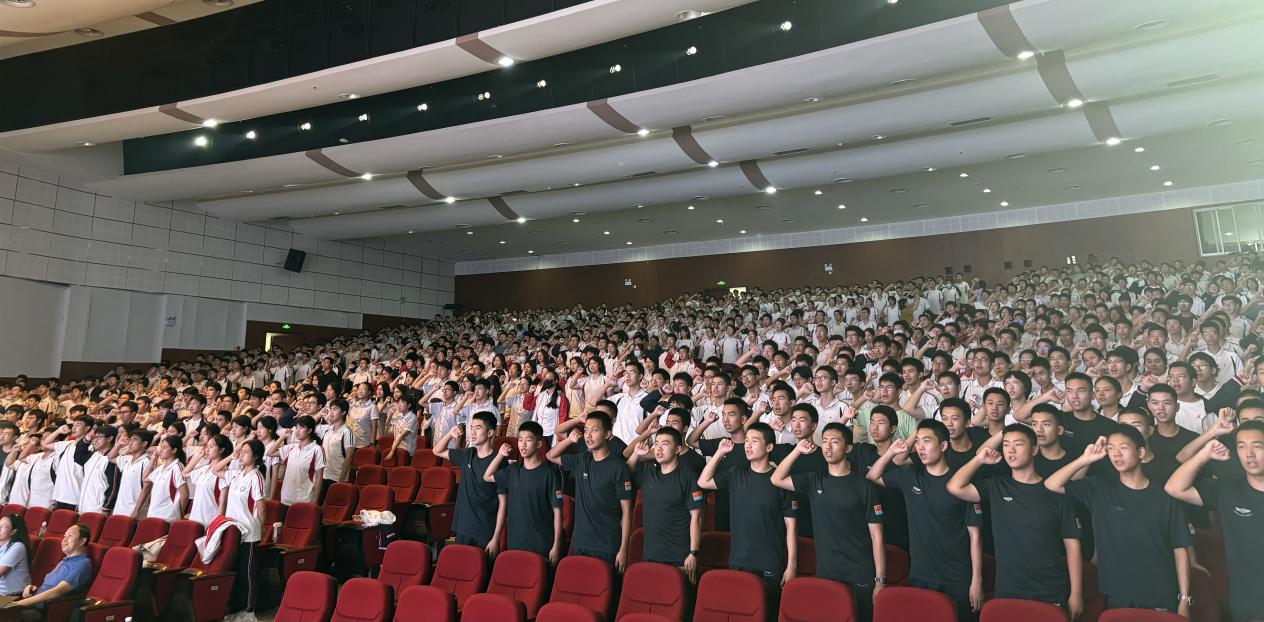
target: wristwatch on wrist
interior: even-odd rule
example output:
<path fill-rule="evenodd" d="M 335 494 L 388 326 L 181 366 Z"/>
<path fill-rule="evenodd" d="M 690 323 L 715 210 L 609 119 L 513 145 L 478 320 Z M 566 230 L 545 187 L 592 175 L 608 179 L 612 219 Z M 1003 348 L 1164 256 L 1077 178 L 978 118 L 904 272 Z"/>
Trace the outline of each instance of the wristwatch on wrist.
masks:
<path fill-rule="evenodd" d="M 699 553 L 699 550 L 689 550 L 689 555 L 697 557 Z"/>
<path fill-rule="evenodd" d="M 1182 594 L 1184 593 L 1178 593 L 1178 601 L 1191 606 L 1193 605 L 1193 599 L 1192 595 Z"/>
<path fill-rule="evenodd" d="M 878 576 L 874 578 L 875 585 L 876 584 L 881 585 L 885 585 L 886 583 L 886 577 L 882 576 Z"/>

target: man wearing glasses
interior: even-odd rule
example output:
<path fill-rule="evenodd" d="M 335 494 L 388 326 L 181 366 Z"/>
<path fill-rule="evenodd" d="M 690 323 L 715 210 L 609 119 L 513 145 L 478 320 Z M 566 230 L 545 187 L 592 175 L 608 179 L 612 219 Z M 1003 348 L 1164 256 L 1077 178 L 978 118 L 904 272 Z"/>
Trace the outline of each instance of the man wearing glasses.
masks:
<path fill-rule="evenodd" d="M 898 403 L 903 380 L 899 373 L 889 372 L 880 377 L 877 390 L 867 390 L 854 401 L 852 407 L 857 410 L 856 423 L 852 430 L 858 437 L 857 442 L 869 442 L 868 434 L 870 414 L 876 405 L 885 405 L 896 411 L 897 423 L 894 436 L 902 441 L 910 438 L 917 426 L 917 420 L 901 409 Z"/>

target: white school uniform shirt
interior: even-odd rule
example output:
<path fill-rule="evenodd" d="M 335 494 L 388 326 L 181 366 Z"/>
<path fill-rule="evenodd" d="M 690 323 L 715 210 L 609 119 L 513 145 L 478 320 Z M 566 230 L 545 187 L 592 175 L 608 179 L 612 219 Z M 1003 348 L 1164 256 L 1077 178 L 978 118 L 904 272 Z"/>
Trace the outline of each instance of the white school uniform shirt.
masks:
<path fill-rule="evenodd" d="M 288 506 L 300 502 L 309 502 L 314 496 L 315 487 L 319 485 L 325 465 L 324 452 L 322 447 L 310 441 L 305 447 L 297 443 L 286 445 L 281 448 L 282 460 L 286 467 L 282 484 L 280 499 L 282 504 Z"/>
<path fill-rule="evenodd" d="M 186 483 L 182 473 L 184 465 L 178 461 L 174 460 L 164 465 L 156 465 L 149 476 L 149 480 L 152 484 L 149 507 L 146 516 L 160 518 L 169 522 L 173 522 L 181 519 L 181 508 L 179 502 L 179 488 Z"/>
<path fill-rule="evenodd" d="M 84 476 L 80 498 L 78 504 L 78 510 L 80 514 L 92 512 L 102 513 L 107 511 L 111 496 L 116 495 L 118 482 L 115 473 L 111 473 L 113 464 L 105 453 L 94 452 L 84 465 Z"/>
<path fill-rule="evenodd" d="M 1178 411 L 1175 416 L 1174 420 L 1177 425 L 1197 434 L 1201 434 L 1209 428 L 1215 421 L 1215 414 L 1207 412 L 1205 399 L 1198 399 L 1194 401 L 1188 402 L 1178 400 Z"/>
<path fill-rule="evenodd" d="M 119 489 L 114 508 L 113 514 L 117 514 L 130 516 L 136 509 L 143 487 L 143 475 L 150 462 L 148 454 L 142 453 L 138 458 L 133 455 L 120 456 L 115 460 L 120 472 Z"/>
<path fill-rule="evenodd" d="M 613 426 L 613 434 L 628 444 L 637 437 L 636 428 L 646 415 L 639 402 L 648 395 L 646 391 L 639 387 L 635 387 L 635 392 L 625 391 L 613 397 L 617 410 L 617 416 Z"/>
<path fill-rule="evenodd" d="M 252 468 L 247 471 L 236 469 L 228 471 L 220 481 L 219 486 L 228 496 L 225 511 L 225 516 L 241 524 L 244 528 L 241 538 L 241 542 L 257 542 L 262 539 L 263 529 L 257 510 L 259 502 L 266 498 L 265 489 L 265 477 L 259 469 Z"/>
<path fill-rule="evenodd" d="M 371 399 L 362 402 L 358 401 L 350 401 L 347 422 L 353 429 L 354 447 L 364 447 L 371 446 L 376 439 L 371 438 L 373 422 L 377 420 L 379 415 L 375 402 Z"/>
<path fill-rule="evenodd" d="M 78 441 L 72 440 L 55 442 L 53 453 L 57 460 L 57 477 L 53 488 L 52 501 L 74 505 L 78 504 L 82 488 L 84 468 L 75 461 L 75 447 Z"/>
<path fill-rule="evenodd" d="M 54 452 L 45 452 L 41 454 L 34 454 L 28 458 L 32 465 L 30 473 L 30 486 L 29 507 L 50 507 L 52 500 L 52 494 L 54 487 L 53 475 L 56 464 L 56 456 Z"/>
<path fill-rule="evenodd" d="M 27 459 L 15 461 L 14 466 L 15 479 L 7 499 L 7 503 L 29 506 L 32 462 Z"/>
<path fill-rule="evenodd" d="M 188 481 L 194 491 L 192 495 L 193 500 L 190 508 L 189 519 L 206 527 L 219 515 L 220 477 L 214 473 L 209 464 L 203 464 L 192 471 L 189 475 Z"/>
<path fill-rule="evenodd" d="M 419 431 L 419 423 L 417 415 L 410 410 L 402 414 L 397 414 L 391 418 L 388 424 L 392 433 L 398 438 L 402 438 L 398 446 L 405 450 L 410 456 L 415 453 Z"/>
<path fill-rule="evenodd" d="M 318 426 L 318 434 L 322 440 L 322 447 L 325 457 L 324 479 L 336 481 L 340 481 L 345 464 L 355 450 L 354 439 L 354 432 L 345 424 L 335 431 L 331 425 Z"/>
<path fill-rule="evenodd" d="M 552 393 L 547 391 L 542 391 L 536 398 L 536 402 L 533 414 L 533 420 L 540 424 L 545 437 L 553 436 L 559 421 L 559 410 L 562 403 L 560 394 L 558 401 L 558 407 L 551 409 L 548 405 L 552 398 Z M 555 387 L 552 392 L 562 391 L 561 387 Z"/>

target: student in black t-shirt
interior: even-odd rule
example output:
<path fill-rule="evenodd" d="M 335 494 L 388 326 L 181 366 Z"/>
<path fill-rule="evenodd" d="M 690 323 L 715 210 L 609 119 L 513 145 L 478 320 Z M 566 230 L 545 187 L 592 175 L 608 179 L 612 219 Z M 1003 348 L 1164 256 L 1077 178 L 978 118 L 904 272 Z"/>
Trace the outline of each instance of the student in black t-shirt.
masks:
<path fill-rule="evenodd" d="M 1033 463 L 1036 473 L 1042 478 L 1047 477 L 1075 459 L 1062 445 L 1061 440 L 1064 429 L 1062 421 L 1064 413 L 1051 404 L 1043 403 L 1033 407 L 1031 417 L 1031 428 L 1036 436 L 1037 451 Z"/>
<path fill-rule="evenodd" d="M 563 470 L 572 473 L 575 479 L 575 515 L 570 554 L 599 558 L 613 564 L 621 574 L 627 565 L 627 550 L 630 537 L 633 492 L 631 479 L 624 461 L 612 454 L 610 444 L 612 421 L 609 415 L 601 411 L 592 411 L 585 419 L 582 435 L 578 429 L 574 429 L 547 452 L 548 461 L 561 465 Z M 586 451 L 569 453 L 571 447 L 582 440 Z"/>
<path fill-rule="evenodd" d="M 1264 402 L 1255 391 L 1242 391 L 1246 397 L 1238 401 L 1236 413 L 1232 408 L 1222 408 L 1217 414 L 1216 419 L 1208 429 L 1196 439 L 1187 444 L 1177 455 L 1177 460 L 1183 463 L 1188 461 L 1212 440 L 1218 440 L 1227 447 L 1234 445 L 1233 433 L 1238 424 L 1254 420 L 1264 421 Z M 1236 452 L 1230 452 L 1230 458 L 1226 461 L 1212 461 L 1205 466 L 1203 472 L 1204 476 L 1213 476 L 1220 479 L 1241 479 L 1245 474 Z"/>
<path fill-rule="evenodd" d="M 945 455 L 945 460 L 951 469 L 956 470 L 971 460 L 979 449 L 989 438 L 986 428 L 970 426 L 971 412 L 967 401 L 953 397 L 942 400 L 939 409 L 939 418 L 944 424 L 949 434 L 949 445 Z"/>
<path fill-rule="evenodd" d="M 815 432 L 819 419 L 819 415 L 815 407 L 806 403 L 792 405 L 789 426 L 797 443 L 805 440 L 812 441 L 815 437 Z M 812 502 L 811 495 L 796 494 L 798 509 L 796 516 L 797 532 L 799 536 L 813 537 L 813 520 L 810 506 Z M 823 472 L 826 468 L 826 463 L 819 448 L 796 458 L 793 474 Z M 796 454 L 796 444 L 777 443 L 772 450 L 771 459 L 774 463 L 779 463 L 792 454 Z"/>
<path fill-rule="evenodd" d="M 955 601 L 959 621 L 974 620 L 983 600 L 982 577 L 982 548 L 979 528 L 982 512 L 981 505 L 965 503 L 947 492 L 947 483 L 951 472 L 944 458 L 948 443 L 948 432 L 941 421 L 922 420 L 912 438 L 919 461 L 903 466 L 890 466 L 895 456 L 907 454 L 912 450 L 903 440 L 896 440 L 889 451 L 878 460 L 866 475 L 871 482 L 901 491 L 908 510 L 911 564 L 908 585 L 943 592 Z"/>
<path fill-rule="evenodd" d="M 847 457 L 852 444 L 851 430 L 836 421 L 825 425 L 819 450 L 809 439 L 804 439 L 779 463 L 772 476 L 772 484 L 780 488 L 813 498 L 810 507 L 817 528 L 814 540 L 817 560 L 816 577 L 847 583 L 852 593 L 858 619 L 867 622 L 872 618 L 872 602 L 886 582 L 886 560 L 882 528 L 883 510 L 876 488 Z M 795 467 L 800 459 L 820 454 L 828 468 L 796 472 Z"/>
<path fill-rule="evenodd" d="M 1093 380 L 1087 375 L 1079 372 L 1069 374 L 1065 382 L 1065 405 L 1070 410 L 1062 415 L 1063 433 L 1062 444 L 1066 451 L 1077 457 L 1082 454 L 1084 448 L 1096 442 L 1098 438 L 1106 436 L 1115 428 L 1116 422 L 1097 413 L 1093 408 Z M 1109 471 L 1104 467 L 1100 467 L 1105 472 Z"/>
<path fill-rule="evenodd" d="M 962 500 L 973 503 L 985 502 L 990 508 L 995 547 L 996 577 L 995 597 L 1034 600 L 1065 607 L 1072 620 L 1083 611 L 1082 582 L 1082 560 L 1077 522 L 1070 501 L 1045 489 L 1034 465 L 1037 448 L 1036 434 L 1024 424 L 1012 424 L 1005 427 L 1003 434 L 990 440 L 971 460 L 951 477 L 947 491 Z M 988 465 L 996 465 L 1003 461 L 1009 468 L 1010 474 L 984 478 L 975 477 Z M 999 441 L 1001 452 L 995 449 Z"/>
<path fill-rule="evenodd" d="M 1229 580 L 1229 614 L 1233 622 L 1245 622 L 1264 619 L 1264 590 L 1259 590 L 1259 578 L 1264 575 L 1264 455 L 1264 421 L 1247 421 L 1235 431 L 1232 451 L 1219 440 L 1210 441 L 1175 472 L 1164 488 L 1167 493 L 1183 502 L 1216 510 L 1224 538 Z M 1212 463 L 1227 463 L 1235 453 L 1246 475 L 1241 479 L 1199 479 L 1199 472 Z"/>
<path fill-rule="evenodd" d="M 502 505 L 507 506 L 506 519 L 507 538 L 505 547 L 509 550 L 527 550 L 547 557 L 551 564 L 556 564 L 561 555 L 562 527 L 562 478 L 556 467 L 543 461 L 540 451 L 543 430 L 539 422 L 529 421 L 519 425 L 517 444 L 522 460 L 501 469 L 501 465 L 511 453 L 510 444 L 503 444 L 483 475 L 484 482 L 495 483 Z"/>
<path fill-rule="evenodd" d="M 1045 480 L 1045 486 L 1053 492 L 1065 494 L 1085 505 L 1091 511 L 1099 570 L 1099 588 L 1107 597 L 1107 608 L 1143 608 L 1170 611 L 1188 617 L 1191 602 L 1189 552 L 1192 537 L 1181 506 L 1164 492 L 1158 482 L 1151 481 L 1142 470 L 1142 462 L 1147 454 L 1143 435 L 1132 426 L 1122 425 L 1106 437 L 1085 448 L 1083 455 Z M 1082 478 L 1091 465 L 1108 457 L 1116 473 Z"/>
<path fill-rule="evenodd" d="M 898 419 L 895 410 L 886 405 L 877 405 L 871 411 L 868 432 L 871 443 L 855 443 L 850 450 L 850 458 L 862 473 L 867 473 L 880 457 L 888 453 L 893 444 Z M 892 488 L 878 487 L 879 500 L 884 510 L 882 525 L 885 542 L 907 550 L 909 546 L 909 534 L 907 512 L 904 499 L 900 490 Z M 908 464 L 908 455 L 897 455 L 893 457 L 896 464 Z"/>
<path fill-rule="evenodd" d="M 698 473 L 682 465 L 679 459 L 682 440 L 679 431 L 671 427 L 662 427 L 655 432 L 653 445 L 646 441 L 634 445 L 627 464 L 642 498 L 644 522 L 644 560 L 680 567 L 691 583 L 697 582 L 697 557 L 701 539 L 703 495 L 697 484 Z M 654 461 L 638 466 L 646 457 L 652 455 Z"/>
<path fill-rule="evenodd" d="M 1154 419 L 1154 431 L 1147 439 L 1147 446 L 1153 457 L 1146 474 L 1159 482 L 1166 482 L 1180 464 L 1176 456 L 1186 445 L 1198 438 L 1198 434 L 1184 428 L 1176 423 L 1176 416 L 1179 407 L 1176 390 L 1169 385 L 1160 383 L 1152 386 L 1146 397 L 1146 407 Z"/>
<path fill-rule="evenodd" d="M 504 527 L 506 509 L 505 500 L 497 495 L 496 486 L 484 480 L 484 474 L 496 455 L 493 445 L 496 423 L 495 415 L 490 412 L 482 411 L 474 414 L 467 426 L 455 426 L 435 443 L 434 453 L 437 457 L 448 460 L 461 469 L 462 486 L 458 486 L 453 525 L 457 543 L 470 545 L 485 549 L 493 557 L 499 548 L 500 533 Z M 468 447 L 449 450 L 448 445 L 459 441 L 465 427 L 469 428 Z"/>
<path fill-rule="evenodd" d="M 723 428 L 728 435 L 728 439 L 704 439 L 700 438 L 705 428 L 714 422 L 715 414 L 710 412 L 705 415 L 702 421 L 689 435 L 687 444 L 694 444 L 705 457 L 716 456 L 723 440 L 728 440 L 737 445 L 744 445 L 746 436 L 745 423 L 751 413 L 750 407 L 740 398 L 729 398 L 724 403 L 719 417 Z M 729 513 L 730 509 L 729 493 L 722 489 L 716 492 L 716 530 L 721 531 L 730 531 Z M 736 467 L 746 468 L 748 462 L 745 451 L 731 451 L 722 455 L 717 470 L 722 471 Z"/>
<path fill-rule="evenodd" d="M 794 505 L 791 494 L 772 485 L 771 480 L 773 467 L 769 460 L 775 434 L 771 427 L 761 422 L 755 422 L 747 428 L 743 447 L 738 450 L 744 452 L 749 464 L 747 468 L 721 469 L 721 461 L 736 448 L 732 440 L 723 438 L 699 478 L 698 484 L 701 489 L 728 491 L 732 534 L 729 568 L 755 574 L 764 585 L 769 619 L 777 618 L 780 586 L 794 577 L 797 560 L 797 543 Z"/>
<path fill-rule="evenodd" d="M 632 456 L 636 446 L 651 439 L 660 428 L 658 416 L 647 416 L 638 427 L 638 435 L 623 453 L 625 459 Z M 689 447 L 684 445 L 683 440 L 678 450 L 678 457 L 680 464 L 697 475 L 705 466 L 705 459 L 696 451 Z M 665 426 L 677 430 L 683 439 L 687 429 L 687 423 L 690 419 L 690 412 L 683 408 L 671 408 L 662 418 L 665 422 Z M 640 460 L 653 460 L 652 454 L 646 454 Z"/>

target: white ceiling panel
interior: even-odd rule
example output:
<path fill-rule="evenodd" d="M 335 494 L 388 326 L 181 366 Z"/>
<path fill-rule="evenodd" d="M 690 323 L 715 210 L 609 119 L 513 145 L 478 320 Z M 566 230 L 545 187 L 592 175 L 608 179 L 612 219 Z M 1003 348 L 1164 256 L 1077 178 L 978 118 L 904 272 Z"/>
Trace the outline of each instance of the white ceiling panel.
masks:
<path fill-rule="evenodd" d="M 304 184 L 325 183 L 344 178 L 320 166 L 300 152 L 264 158 L 158 172 L 124 176 L 92 183 L 92 187 L 100 193 L 135 200 L 168 200 L 174 198 L 212 194 L 225 187 L 245 189 L 279 189 L 288 184 Z"/>
<path fill-rule="evenodd" d="M 1107 2 L 1094 0 L 1018 1 L 1010 6 L 1015 20 L 1029 41 L 1040 51 L 1045 51 L 1097 45 L 1116 40 L 1135 31 L 1159 33 L 1164 28 L 1181 27 L 1198 21 L 1231 17 L 1246 17 L 1249 12 L 1259 12 L 1261 4 L 1252 0 L 1217 0 L 1213 2 L 1190 2 L 1186 0 L 1114 0 Z"/>

